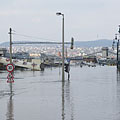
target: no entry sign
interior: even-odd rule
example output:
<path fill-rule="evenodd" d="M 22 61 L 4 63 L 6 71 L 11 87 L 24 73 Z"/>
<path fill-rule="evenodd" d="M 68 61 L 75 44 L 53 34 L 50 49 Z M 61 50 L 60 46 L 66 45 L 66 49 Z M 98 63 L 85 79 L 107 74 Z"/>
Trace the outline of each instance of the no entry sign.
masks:
<path fill-rule="evenodd" d="M 13 64 L 7 64 L 6 68 L 8 72 L 13 72 L 14 68 Z"/>

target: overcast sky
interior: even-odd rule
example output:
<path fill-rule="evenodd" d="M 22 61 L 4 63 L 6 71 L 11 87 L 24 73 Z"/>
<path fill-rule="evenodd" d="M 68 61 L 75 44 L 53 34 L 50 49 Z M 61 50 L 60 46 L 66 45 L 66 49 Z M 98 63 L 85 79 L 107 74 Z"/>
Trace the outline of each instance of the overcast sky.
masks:
<path fill-rule="evenodd" d="M 100 39 L 112 39 L 114 38 L 114 34 L 117 33 L 118 29 L 118 25 L 120 24 L 120 0 L 0 0 L 0 42 L 9 41 L 9 39 L 8 32 L 10 27 L 13 29 L 16 34 L 22 34 L 30 36 L 34 36 L 40 38 L 45 38 L 43 39 L 34 39 L 34 40 L 38 41 L 61 41 L 61 32 L 62 16 L 56 16 L 56 12 L 60 12 L 64 13 L 65 17 L 65 41 L 70 41 L 71 37 L 73 37 L 77 41 L 84 41 Z M 33 38 L 34 37 L 29 38 L 16 35 L 13 35 L 13 40 L 16 41 L 20 41 L 27 40 L 25 41 L 33 40 Z"/>

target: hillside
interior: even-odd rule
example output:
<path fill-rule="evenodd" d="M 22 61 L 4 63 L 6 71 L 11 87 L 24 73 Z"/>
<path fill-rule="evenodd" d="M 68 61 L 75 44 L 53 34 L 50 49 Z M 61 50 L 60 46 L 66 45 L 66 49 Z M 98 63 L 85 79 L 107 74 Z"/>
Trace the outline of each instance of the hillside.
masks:
<path fill-rule="evenodd" d="M 75 41 L 74 45 L 77 47 L 111 47 L 113 42 L 112 40 L 96 40 L 94 41 Z M 4 47 L 8 47 L 9 46 L 9 42 L 4 42 L 0 44 L 0 46 Z M 35 46 L 34 44 L 33 46 Z"/>
<path fill-rule="evenodd" d="M 75 46 L 84 47 L 102 47 L 100 46 L 104 47 L 108 47 L 112 46 L 113 41 L 111 40 L 97 40 L 93 41 L 77 41 L 75 42 Z"/>

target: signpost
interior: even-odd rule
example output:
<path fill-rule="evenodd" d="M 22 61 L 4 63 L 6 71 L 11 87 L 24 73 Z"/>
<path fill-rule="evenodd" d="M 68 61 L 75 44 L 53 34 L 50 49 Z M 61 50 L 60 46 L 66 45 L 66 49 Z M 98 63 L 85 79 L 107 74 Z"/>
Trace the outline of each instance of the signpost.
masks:
<path fill-rule="evenodd" d="M 10 71 L 7 77 L 8 81 L 7 79 L 7 83 L 13 83 L 15 81 L 13 80 L 14 78 L 11 72 Z"/>
<path fill-rule="evenodd" d="M 14 65 L 12 64 L 7 64 L 6 68 L 9 73 L 7 77 L 8 81 L 7 79 L 7 83 L 10 83 L 10 91 L 12 95 L 12 83 L 14 83 L 14 79 L 13 81 L 14 77 L 12 73 L 14 70 Z"/>
<path fill-rule="evenodd" d="M 11 72 L 9 73 L 13 72 L 14 68 L 14 65 L 12 64 L 7 64 L 6 68 L 8 72 Z"/>
<path fill-rule="evenodd" d="M 12 29 L 10 27 L 10 30 L 8 34 L 10 35 L 10 59 L 9 57 L 10 61 L 10 64 L 7 65 L 6 68 L 9 73 L 7 77 L 8 78 L 7 82 L 10 83 L 10 91 L 12 96 L 12 83 L 14 82 L 13 78 L 14 78 L 12 74 L 12 73 L 14 69 L 14 67 L 12 63 Z"/>
<path fill-rule="evenodd" d="M 7 64 L 6 68 L 9 73 L 7 77 L 8 81 L 7 79 L 7 83 L 13 83 L 14 81 L 14 79 L 13 81 L 14 77 L 12 73 L 14 69 L 14 65 L 12 64 Z"/>

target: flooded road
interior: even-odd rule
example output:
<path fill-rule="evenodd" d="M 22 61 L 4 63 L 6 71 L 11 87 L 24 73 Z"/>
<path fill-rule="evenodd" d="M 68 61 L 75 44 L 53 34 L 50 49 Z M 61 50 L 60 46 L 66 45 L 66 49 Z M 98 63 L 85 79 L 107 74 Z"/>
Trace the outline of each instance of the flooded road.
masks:
<path fill-rule="evenodd" d="M 106 66 L 102 67 L 99 66 L 95 67 L 71 67 L 70 75 L 70 81 L 67 80 L 67 73 L 64 79 L 66 79 L 64 83 L 61 82 L 62 77 L 61 76 L 61 68 L 47 68 L 44 72 L 40 71 L 15 71 L 14 75 L 13 92 L 13 96 L 10 96 L 10 87 L 8 82 L 7 84 L 7 78 L 8 72 L 4 71 L 0 72 L 0 120 L 120 120 L 120 73 L 116 71 L 116 67 L 112 67 Z"/>

